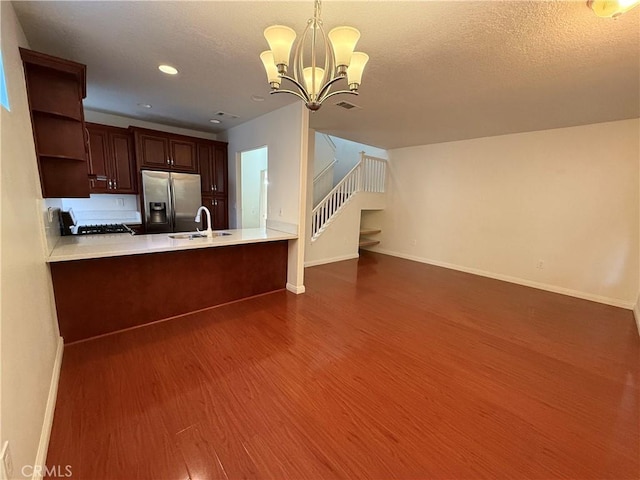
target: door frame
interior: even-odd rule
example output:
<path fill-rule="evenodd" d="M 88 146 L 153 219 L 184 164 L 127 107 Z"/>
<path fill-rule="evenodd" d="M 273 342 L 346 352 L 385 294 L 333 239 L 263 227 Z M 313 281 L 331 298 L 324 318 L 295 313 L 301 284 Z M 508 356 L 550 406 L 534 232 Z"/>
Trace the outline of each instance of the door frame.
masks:
<path fill-rule="evenodd" d="M 236 223 L 236 228 L 243 228 L 242 210 L 242 154 L 262 149 L 266 149 L 267 155 L 267 174 L 268 176 L 269 164 L 269 149 L 267 144 L 245 149 L 236 153 Z M 268 217 L 268 190 L 267 192 L 267 219 Z"/>

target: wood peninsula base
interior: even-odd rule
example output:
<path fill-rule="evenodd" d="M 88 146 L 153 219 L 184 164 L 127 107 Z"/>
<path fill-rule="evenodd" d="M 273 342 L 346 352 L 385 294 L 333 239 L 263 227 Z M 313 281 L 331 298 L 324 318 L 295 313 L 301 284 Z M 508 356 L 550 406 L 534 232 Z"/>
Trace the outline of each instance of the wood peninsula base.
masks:
<path fill-rule="evenodd" d="M 284 289 L 286 285 L 288 241 L 284 240 L 219 247 L 50 263 L 60 332 L 66 344 L 184 314 L 264 293 Z"/>

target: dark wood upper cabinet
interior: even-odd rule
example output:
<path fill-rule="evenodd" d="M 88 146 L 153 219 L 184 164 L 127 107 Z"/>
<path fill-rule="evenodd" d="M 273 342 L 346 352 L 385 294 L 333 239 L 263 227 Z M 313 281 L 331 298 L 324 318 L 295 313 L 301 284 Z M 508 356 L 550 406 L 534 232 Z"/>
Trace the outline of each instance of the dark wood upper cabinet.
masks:
<path fill-rule="evenodd" d="M 108 165 L 109 160 L 108 143 L 108 131 L 100 126 L 87 123 L 87 128 L 89 139 L 90 154 L 89 157 L 89 164 L 90 188 L 92 193 L 108 193 L 108 187 L 109 174 Z"/>
<path fill-rule="evenodd" d="M 150 169 L 182 172 L 187 173 L 198 173 L 196 142 L 194 138 L 151 130 L 132 127 L 135 140 L 135 151 L 139 169 Z"/>
<path fill-rule="evenodd" d="M 202 142 L 197 144 L 198 154 L 199 170 L 201 178 L 201 190 L 203 194 L 211 194 L 213 189 L 213 174 L 211 160 L 212 145 L 208 142 Z"/>
<path fill-rule="evenodd" d="M 207 206 L 210 210 L 212 215 L 212 228 L 218 230 L 228 228 L 228 208 L 227 185 L 228 181 L 227 158 L 227 143 L 210 140 L 200 140 L 197 146 L 199 169 L 201 177 L 201 188 L 203 205 Z"/>
<path fill-rule="evenodd" d="M 135 163 L 132 132 L 126 129 L 96 124 L 86 123 L 89 137 L 90 153 L 90 167 L 89 172 L 91 180 L 91 193 L 137 193 L 137 188 L 135 170 Z"/>
<path fill-rule="evenodd" d="M 136 155 L 138 163 L 141 167 L 156 168 L 170 168 L 169 147 L 169 143 L 166 137 L 157 135 L 160 132 L 147 133 L 134 128 L 134 134 L 136 146 Z"/>
<path fill-rule="evenodd" d="M 214 151 L 214 160 L 213 164 L 214 178 L 214 194 L 227 195 L 228 168 L 227 149 L 227 144 L 216 143 Z"/>
<path fill-rule="evenodd" d="M 24 67 L 28 98 L 43 197 L 89 197 L 88 140 L 85 128 L 82 100 L 86 95 L 86 69 L 85 65 L 21 48 L 20 52 Z"/>
<path fill-rule="evenodd" d="M 197 159 L 196 146 L 195 142 L 191 141 L 172 139 L 170 139 L 170 154 L 171 166 L 173 170 L 183 170 L 187 172 L 197 172 Z"/>
<path fill-rule="evenodd" d="M 113 176 L 115 184 L 114 190 L 121 193 L 138 193 L 136 178 L 136 173 L 134 152 L 133 137 L 130 131 L 122 129 L 124 131 L 111 133 L 110 138 L 110 142 L 113 158 Z"/>
<path fill-rule="evenodd" d="M 227 143 L 214 141 L 203 141 L 198 143 L 198 156 L 201 178 L 202 193 L 225 196 L 227 195 L 227 179 L 228 175 L 227 166 Z"/>

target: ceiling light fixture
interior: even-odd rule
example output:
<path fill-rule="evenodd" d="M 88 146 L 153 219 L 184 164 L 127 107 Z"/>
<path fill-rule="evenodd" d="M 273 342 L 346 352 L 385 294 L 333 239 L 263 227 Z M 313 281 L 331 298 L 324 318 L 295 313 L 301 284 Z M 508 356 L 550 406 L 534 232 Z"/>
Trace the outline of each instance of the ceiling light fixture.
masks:
<path fill-rule="evenodd" d="M 604 18 L 614 18 L 632 9 L 640 4 L 640 0 L 588 0 L 587 4 L 597 16 Z"/>
<path fill-rule="evenodd" d="M 314 17 L 309 19 L 295 50 L 293 58 L 293 76 L 287 75 L 290 53 L 296 37 L 295 30 L 281 25 L 270 26 L 263 32 L 271 49 L 261 53 L 260 57 L 265 68 L 272 93 L 290 93 L 300 98 L 311 112 L 318 110 L 325 99 L 340 94 L 358 94 L 364 68 L 369 58 L 367 54 L 353 51 L 361 34 L 357 29 L 347 26 L 334 27 L 327 35 L 324 30 L 321 18 L 321 0 L 314 0 Z M 333 84 L 346 77 L 349 90 L 330 91 Z M 296 85 L 297 91 L 280 89 L 282 78 Z M 324 53 L 324 67 L 318 67 L 320 52 Z M 305 55 L 305 42 L 310 39 L 310 51 Z M 304 58 L 310 58 L 310 66 L 305 67 Z"/>
<path fill-rule="evenodd" d="M 143 108 L 147 109 L 151 109 L 152 107 L 152 105 L 143 103 L 138 103 L 137 105 Z"/>
<path fill-rule="evenodd" d="M 216 119 L 211 119 L 210 122 L 214 124 L 220 124 L 221 122 L 220 120 Z"/>
<path fill-rule="evenodd" d="M 172 75 L 176 75 L 179 71 L 174 67 L 169 65 L 163 64 L 159 65 L 158 69 L 162 72 L 166 74 Z"/>

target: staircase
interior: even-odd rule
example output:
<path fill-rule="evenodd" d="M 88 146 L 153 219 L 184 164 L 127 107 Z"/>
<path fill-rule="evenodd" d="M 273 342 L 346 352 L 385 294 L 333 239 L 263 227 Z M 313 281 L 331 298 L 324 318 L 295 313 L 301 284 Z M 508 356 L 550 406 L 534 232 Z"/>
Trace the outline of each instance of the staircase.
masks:
<path fill-rule="evenodd" d="M 310 221 L 311 226 L 305 256 L 305 265 L 310 266 L 358 257 L 358 248 L 374 246 L 380 243 L 379 239 L 373 238 L 382 231 L 374 228 L 361 228 L 362 216 L 363 211 L 384 210 L 387 168 L 387 160 L 366 155 L 362 151 L 358 164 L 312 209 Z"/>
<path fill-rule="evenodd" d="M 385 193 L 386 160 L 368 156 L 363 153 L 358 163 L 318 204 L 312 211 L 312 229 L 311 238 L 312 242 L 317 240 L 349 201 L 359 192 L 376 193 Z"/>

